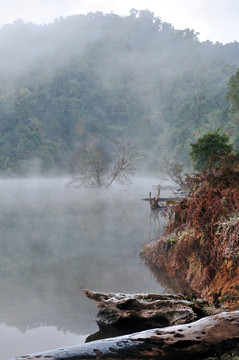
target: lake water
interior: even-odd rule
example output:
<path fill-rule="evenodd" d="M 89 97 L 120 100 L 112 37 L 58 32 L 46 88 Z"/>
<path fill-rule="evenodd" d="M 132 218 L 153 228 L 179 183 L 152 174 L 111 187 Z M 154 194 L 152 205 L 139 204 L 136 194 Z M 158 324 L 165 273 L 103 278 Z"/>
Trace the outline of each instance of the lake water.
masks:
<path fill-rule="evenodd" d="M 82 294 L 83 287 L 94 291 L 135 293 L 150 292 L 162 293 L 163 289 L 151 275 L 149 270 L 140 263 L 139 253 L 142 246 L 151 238 L 158 235 L 157 219 L 150 218 L 149 203 L 140 199 L 147 197 L 153 186 L 159 183 L 158 179 L 151 178 L 134 180 L 131 186 L 115 186 L 108 190 L 85 190 L 66 187 L 67 179 L 0 179 L 0 290 L 0 351 L 2 360 L 9 359 L 14 356 L 83 343 L 88 335 L 98 330 L 94 318 L 97 312 L 96 305 Z"/>

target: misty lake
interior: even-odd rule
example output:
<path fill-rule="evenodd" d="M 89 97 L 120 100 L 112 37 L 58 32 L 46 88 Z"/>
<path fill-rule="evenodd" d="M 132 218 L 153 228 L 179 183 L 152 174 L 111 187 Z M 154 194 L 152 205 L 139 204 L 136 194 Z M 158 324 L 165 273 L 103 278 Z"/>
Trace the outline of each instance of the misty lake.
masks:
<path fill-rule="evenodd" d="M 154 193 L 152 186 L 162 182 L 155 178 L 135 179 L 130 186 L 114 186 L 108 190 L 99 190 L 93 189 L 85 190 L 66 187 L 67 179 L 0 179 L 0 195 L 1 199 L 0 218 L 0 258 L 0 339 L 1 359 L 8 359 L 15 355 L 22 355 L 76 344 L 84 342 L 87 336 L 97 331 L 98 327 L 94 320 L 97 310 L 96 305 L 82 294 L 83 287 L 95 291 L 104 291 L 133 293 L 152 292 L 160 293 L 164 290 L 151 275 L 149 270 L 140 261 L 139 255 L 140 249 L 149 239 L 158 235 L 158 224 L 150 216 L 149 204 L 141 199 L 147 197 L 150 190 Z"/>

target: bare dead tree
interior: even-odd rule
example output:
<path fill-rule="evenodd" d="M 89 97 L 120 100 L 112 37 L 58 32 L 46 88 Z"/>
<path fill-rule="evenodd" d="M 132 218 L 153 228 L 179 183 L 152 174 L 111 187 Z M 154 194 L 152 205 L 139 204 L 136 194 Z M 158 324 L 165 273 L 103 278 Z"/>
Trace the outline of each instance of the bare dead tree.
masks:
<path fill-rule="evenodd" d="M 118 182 L 122 184 L 129 183 L 131 182 L 130 177 L 135 173 L 136 169 L 136 162 L 144 156 L 138 151 L 136 143 L 129 143 L 125 144 L 121 142 L 117 142 L 114 147 L 113 156 L 112 166 L 110 168 L 107 187 L 109 187 L 114 181 Z"/>
<path fill-rule="evenodd" d="M 183 163 L 182 163 L 175 161 L 170 162 L 170 161 L 166 159 L 161 167 L 161 170 L 168 175 L 182 190 L 184 187 L 184 181 L 185 177 L 183 173 L 184 169 L 184 167 Z"/>
<path fill-rule="evenodd" d="M 79 150 L 73 154 L 73 161 L 74 165 L 72 173 L 72 180 L 69 185 L 73 184 L 82 187 L 94 187 L 92 188 L 108 187 L 112 185 L 112 183 L 117 182 L 122 184 L 131 183 L 130 177 L 136 172 L 136 163 L 144 156 L 138 151 L 136 143 L 124 143 L 120 141 L 108 142 L 104 144 L 94 141 Z"/>
<path fill-rule="evenodd" d="M 72 172 L 72 181 L 67 185 L 75 184 L 78 186 L 87 187 L 91 187 L 95 188 L 100 187 L 104 184 L 106 174 L 108 171 L 109 160 L 106 153 L 102 147 L 97 142 L 93 141 L 86 146 L 81 146 L 73 153 L 72 158 L 73 167 Z"/>

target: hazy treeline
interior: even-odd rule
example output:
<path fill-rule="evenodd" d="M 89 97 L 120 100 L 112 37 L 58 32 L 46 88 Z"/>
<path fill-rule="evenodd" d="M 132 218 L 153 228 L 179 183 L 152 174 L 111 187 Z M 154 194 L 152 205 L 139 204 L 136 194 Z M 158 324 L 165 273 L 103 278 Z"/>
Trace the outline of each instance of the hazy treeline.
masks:
<path fill-rule="evenodd" d="M 236 143 L 239 136 L 238 122 L 228 110 L 229 106 L 225 98 L 230 77 L 236 72 L 239 61 L 239 43 L 235 42 L 224 45 L 219 43 L 200 42 L 195 31 L 187 29 L 176 31 L 172 25 L 164 22 L 149 11 L 131 10 L 130 15 L 122 17 L 114 14 L 91 13 L 87 15 L 78 15 L 59 19 L 49 25 L 36 25 L 19 20 L 11 25 L 5 25 L 0 31 L 0 170 L 5 173 L 27 174 L 30 170 L 43 172 L 56 171 L 67 172 L 71 170 L 73 154 L 79 144 L 87 143 L 91 138 L 110 138 L 133 139 L 149 156 L 148 164 L 157 168 L 158 161 L 166 154 L 187 162 L 190 142 L 194 141 L 198 135 L 206 131 L 215 130 L 219 127 L 233 135 L 233 139 Z"/>

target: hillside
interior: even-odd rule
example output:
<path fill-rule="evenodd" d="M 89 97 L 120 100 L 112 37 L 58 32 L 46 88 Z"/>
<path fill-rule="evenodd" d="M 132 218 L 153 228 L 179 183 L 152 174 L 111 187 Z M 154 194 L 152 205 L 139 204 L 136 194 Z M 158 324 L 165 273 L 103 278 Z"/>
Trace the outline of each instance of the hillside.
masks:
<path fill-rule="evenodd" d="M 159 162 L 164 156 L 176 158 L 189 164 L 188 153 L 190 143 L 200 134 L 220 127 L 232 135 L 232 140 L 237 143 L 239 135 L 238 122 L 228 110 L 229 105 L 225 97 L 230 77 L 235 73 L 239 64 L 239 44 L 236 42 L 224 45 L 218 43 L 200 42 L 194 29 L 177 30 L 170 24 L 164 22 L 149 11 L 131 10 L 130 15 L 122 17 L 114 14 L 93 13 L 62 18 L 49 25 L 36 25 L 19 20 L 11 25 L 5 25 L 0 31 L 0 169 L 3 174 L 26 174 L 37 171 L 43 173 L 72 171 L 72 157 L 78 146 L 87 143 L 93 139 L 118 138 L 137 142 L 138 146 L 148 155 L 149 168 L 157 169 Z"/>

